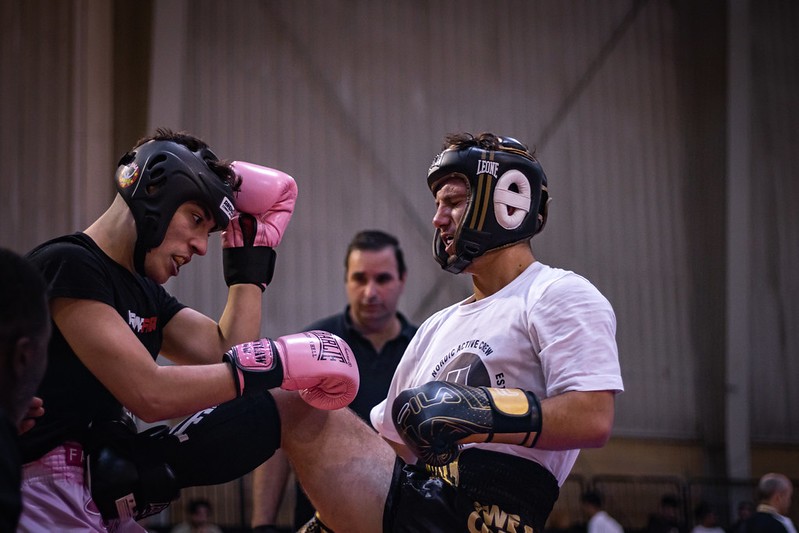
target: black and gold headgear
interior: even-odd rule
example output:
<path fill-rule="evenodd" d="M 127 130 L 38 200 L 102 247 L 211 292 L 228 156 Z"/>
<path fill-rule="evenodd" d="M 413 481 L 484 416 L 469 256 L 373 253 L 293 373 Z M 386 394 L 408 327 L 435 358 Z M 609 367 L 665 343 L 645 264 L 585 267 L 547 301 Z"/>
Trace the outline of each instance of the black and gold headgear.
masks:
<path fill-rule="evenodd" d="M 468 203 L 465 214 L 460 222 L 455 235 L 455 255 L 449 256 L 446 251 L 438 229 L 433 238 L 433 251 L 436 261 L 446 270 L 453 273 L 460 273 L 475 259 L 488 251 L 508 246 L 530 238 L 542 230 L 546 222 L 548 197 L 547 188 L 547 179 L 539 163 L 523 143 L 509 137 L 498 137 L 499 147 L 496 151 L 474 146 L 446 149 L 435 158 L 428 171 L 427 182 L 434 196 L 444 179 L 460 176 L 468 185 Z"/>

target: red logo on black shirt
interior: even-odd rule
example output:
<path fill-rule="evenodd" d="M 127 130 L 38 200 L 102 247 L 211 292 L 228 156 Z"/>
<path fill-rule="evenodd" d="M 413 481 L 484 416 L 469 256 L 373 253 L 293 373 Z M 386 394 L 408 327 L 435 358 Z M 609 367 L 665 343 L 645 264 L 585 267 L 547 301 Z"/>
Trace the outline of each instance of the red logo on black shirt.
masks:
<path fill-rule="evenodd" d="M 131 311 L 128 311 L 129 318 L 128 323 L 135 332 L 140 333 L 149 333 L 156 330 L 157 322 L 157 317 L 143 318 L 138 316 Z"/>

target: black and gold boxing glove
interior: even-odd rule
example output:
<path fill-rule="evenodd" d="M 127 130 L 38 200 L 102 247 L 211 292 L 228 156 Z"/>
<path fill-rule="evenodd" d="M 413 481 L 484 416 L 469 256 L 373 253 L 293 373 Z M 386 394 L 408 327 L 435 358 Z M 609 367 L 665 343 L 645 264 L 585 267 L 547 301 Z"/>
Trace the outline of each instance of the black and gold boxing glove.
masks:
<path fill-rule="evenodd" d="M 471 387 L 443 381 L 433 381 L 418 387 L 402 391 L 393 402 L 392 419 L 403 441 L 425 463 L 434 466 L 442 466 L 457 458 L 460 444 L 483 442 L 504 442 L 534 448 L 540 434 L 542 425 L 540 403 L 534 393 L 520 389 L 506 389 L 482 387 Z"/>

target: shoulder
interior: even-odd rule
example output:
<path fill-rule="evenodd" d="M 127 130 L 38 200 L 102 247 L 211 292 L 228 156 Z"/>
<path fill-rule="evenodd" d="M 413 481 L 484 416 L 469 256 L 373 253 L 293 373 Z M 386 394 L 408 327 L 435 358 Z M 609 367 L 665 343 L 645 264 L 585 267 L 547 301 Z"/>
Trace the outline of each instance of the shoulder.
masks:
<path fill-rule="evenodd" d="M 95 256 L 90 239 L 81 233 L 74 233 L 76 234 L 67 235 L 52 239 L 39 245 L 29 252 L 26 257 L 35 264 L 42 265 L 58 260 L 63 261 L 70 261 L 90 260 Z"/>
<path fill-rule="evenodd" d="M 51 298 L 63 296 L 75 297 L 85 293 L 97 296 L 100 285 L 108 285 L 113 268 L 108 258 L 96 246 L 90 238 L 82 234 L 73 234 L 54 239 L 39 246 L 30 252 L 27 256 L 31 263 L 38 268 L 49 284 Z M 80 287 L 83 289 L 76 291 L 81 294 L 76 295 L 75 290 Z"/>
<path fill-rule="evenodd" d="M 345 329 L 346 323 L 346 311 L 338 313 L 318 319 L 312 322 L 304 328 L 304 331 L 317 329 L 322 330 L 329 331 L 338 335 Z"/>
<path fill-rule="evenodd" d="M 763 531 L 773 533 L 778 533 L 787 531 L 787 528 L 775 517 L 771 513 L 763 512 L 756 512 L 745 524 L 745 530 L 750 531 Z"/>
<path fill-rule="evenodd" d="M 604 310 L 612 313 L 612 306 L 608 300 L 593 283 L 584 277 L 571 271 L 542 265 L 528 281 L 527 294 L 529 306 L 544 310 L 550 309 L 557 310 L 559 315 L 567 309 L 577 312 L 583 310 L 587 312 L 595 312 L 599 310 Z"/>
<path fill-rule="evenodd" d="M 463 302 L 458 302 L 435 312 L 432 314 L 419 325 L 417 329 L 421 331 L 428 329 L 440 323 L 456 312 Z"/>
<path fill-rule="evenodd" d="M 556 294 L 561 295 L 565 293 L 577 293 L 588 294 L 602 297 L 601 293 L 597 287 L 585 277 L 570 270 L 552 267 L 543 264 L 534 272 L 529 284 L 530 289 L 540 291 L 541 293 Z"/>

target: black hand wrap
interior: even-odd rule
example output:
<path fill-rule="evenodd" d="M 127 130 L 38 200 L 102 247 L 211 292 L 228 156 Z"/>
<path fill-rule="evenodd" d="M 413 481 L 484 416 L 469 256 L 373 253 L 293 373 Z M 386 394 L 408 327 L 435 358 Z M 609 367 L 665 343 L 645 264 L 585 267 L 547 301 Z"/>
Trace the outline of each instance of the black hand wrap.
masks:
<path fill-rule="evenodd" d="M 497 434 L 520 434 L 518 445 L 534 447 L 541 430 L 541 420 L 540 403 L 533 393 L 516 389 L 501 389 L 465 386 L 450 382 L 433 381 L 416 388 L 402 391 L 393 402 L 392 417 L 402 439 L 417 456 L 429 465 L 442 466 L 455 460 L 459 453 L 459 444 L 474 442 L 491 442 Z"/>
<path fill-rule="evenodd" d="M 254 246 L 255 239 L 257 234 L 257 221 L 254 216 L 246 213 L 239 213 L 237 216 L 243 239 L 245 245 L 238 247 L 231 247 L 223 248 L 223 271 L 227 285 L 231 286 L 235 284 L 248 283 L 257 284 L 262 290 L 271 282 L 274 272 L 276 257 L 276 251 L 270 246 Z"/>

